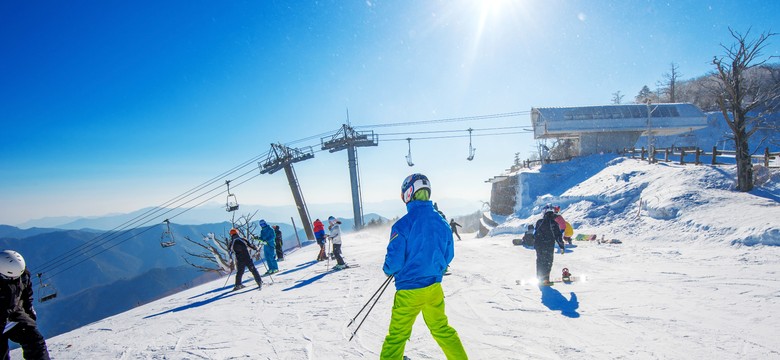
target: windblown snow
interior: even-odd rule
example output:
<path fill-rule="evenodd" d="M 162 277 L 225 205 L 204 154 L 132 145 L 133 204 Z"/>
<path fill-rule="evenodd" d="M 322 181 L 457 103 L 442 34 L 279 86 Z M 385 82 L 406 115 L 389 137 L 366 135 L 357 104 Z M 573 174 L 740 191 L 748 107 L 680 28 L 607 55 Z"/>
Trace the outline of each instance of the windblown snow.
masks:
<path fill-rule="evenodd" d="M 535 251 L 511 244 L 539 216 L 510 217 L 483 239 L 467 233 L 455 245 L 455 259 L 443 283 L 450 324 L 457 330 L 472 359 L 751 359 L 780 358 L 780 344 L 775 337 L 780 318 L 780 241 L 777 175 L 768 174 L 766 182 L 752 194 L 733 191 L 734 166 L 721 167 L 647 163 L 618 157 L 606 162 L 595 156 L 601 168 L 537 203 L 552 202 L 562 206 L 562 215 L 575 226 L 575 234 L 594 234 L 607 240 L 620 239 L 623 244 L 603 244 L 593 241 L 578 241 L 562 255 L 555 254 L 553 277 L 565 267 L 586 280 L 542 289 L 526 282 L 535 276 Z M 345 261 L 361 266 L 336 272 L 322 272 L 336 263 L 316 262 L 317 246 L 306 246 L 288 253 L 274 278 L 263 277 L 266 285 L 258 292 L 249 273 L 243 275 L 246 288 L 232 293 L 233 274 L 47 340 L 53 359 L 377 359 L 389 323 L 394 288 L 384 293 L 361 326 L 346 326 L 386 278 L 381 269 L 390 229 L 384 228 L 343 235 Z M 405 351 L 411 359 L 441 359 L 445 358 L 419 317 Z M 588 159 L 568 166 L 588 167 Z M 19 348 L 11 356 L 22 358 Z"/>

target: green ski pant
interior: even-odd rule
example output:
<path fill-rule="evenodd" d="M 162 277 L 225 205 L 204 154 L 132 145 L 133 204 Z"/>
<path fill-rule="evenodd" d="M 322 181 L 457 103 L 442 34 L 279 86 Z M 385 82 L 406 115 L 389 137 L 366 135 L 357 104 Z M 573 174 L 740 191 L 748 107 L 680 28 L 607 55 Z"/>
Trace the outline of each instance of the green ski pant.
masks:
<path fill-rule="evenodd" d="M 422 312 L 423 318 L 433 337 L 449 360 L 468 358 L 464 348 L 455 329 L 448 325 L 448 321 L 445 311 L 444 295 L 440 282 L 424 288 L 407 290 L 398 290 L 395 295 L 388 335 L 387 335 L 383 344 L 380 359 L 385 360 L 399 360 L 403 358 L 405 345 L 411 335 L 413 325 L 419 313 Z"/>

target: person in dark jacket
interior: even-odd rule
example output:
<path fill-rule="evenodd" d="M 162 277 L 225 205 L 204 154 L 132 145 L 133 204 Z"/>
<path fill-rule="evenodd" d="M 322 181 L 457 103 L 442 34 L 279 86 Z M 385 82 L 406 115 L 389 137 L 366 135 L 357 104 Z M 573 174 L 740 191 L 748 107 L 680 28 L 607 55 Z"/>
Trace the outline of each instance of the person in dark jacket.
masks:
<path fill-rule="evenodd" d="M 460 242 L 461 238 L 458 233 L 457 228 L 458 227 L 462 227 L 461 225 L 456 222 L 455 222 L 454 218 L 452 218 L 449 224 L 454 235 L 457 236 L 457 237 Z"/>
<path fill-rule="evenodd" d="M 565 246 L 562 237 L 562 232 L 555 219 L 556 215 L 552 206 L 548 205 L 543 208 L 544 215 L 542 219 L 538 220 L 535 227 L 534 237 L 535 241 L 534 246 L 537 254 L 536 263 L 537 278 L 539 279 L 540 285 L 547 286 L 551 285 L 549 278 L 553 262 L 555 242 L 559 244 L 561 255 L 565 250 Z"/>
<path fill-rule="evenodd" d="M 262 287 L 262 280 L 249 254 L 249 248 L 257 251 L 257 247 L 245 239 L 240 236 L 237 229 L 231 229 L 230 232 L 231 237 L 230 250 L 235 254 L 236 262 L 236 274 L 234 290 L 238 290 L 245 287 L 242 283 L 242 277 L 246 268 L 249 268 L 260 290 Z"/>
<path fill-rule="evenodd" d="M 407 213 L 392 226 L 391 232 L 383 269 L 386 276 L 394 276 L 396 290 L 388 333 L 384 341 L 380 355 L 380 360 L 402 359 L 406 344 L 411 335 L 413 325 L 420 312 L 431 334 L 443 351 L 447 359 L 467 359 L 468 357 L 457 332 L 449 323 L 445 311 L 444 295 L 441 284 L 443 273 L 454 257 L 454 245 L 453 236 L 446 220 L 434 209 L 433 204 L 429 199 L 431 191 L 430 183 L 427 177 L 421 174 L 412 174 L 405 179 L 401 188 L 402 200 L 406 203 Z"/>
<path fill-rule="evenodd" d="M 26 268 L 26 264 L 22 256 L 13 250 L 6 250 L 0 253 L 0 327 L 3 331 L 0 341 L 0 359 L 9 360 L 9 351 L 8 340 L 18 343 L 22 349 L 24 359 L 41 359 L 46 360 L 50 359 L 46 343 L 44 338 L 37 328 L 37 315 L 33 308 L 34 299 L 30 272 Z"/>
<path fill-rule="evenodd" d="M 274 225 L 273 227 L 275 234 L 275 242 L 276 242 L 275 246 L 277 261 L 283 261 L 284 259 L 283 246 L 282 233 L 278 225 Z"/>

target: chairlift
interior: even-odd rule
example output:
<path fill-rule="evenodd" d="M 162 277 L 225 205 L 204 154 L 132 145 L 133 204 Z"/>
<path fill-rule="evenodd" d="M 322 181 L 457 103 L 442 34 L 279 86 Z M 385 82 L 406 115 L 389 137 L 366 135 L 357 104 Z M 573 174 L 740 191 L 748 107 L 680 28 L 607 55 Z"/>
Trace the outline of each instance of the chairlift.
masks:
<path fill-rule="evenodd" d="M 161 236 L 161 239 L 160 243 L 163 248 L 165 248 L 173 246 L 176 244 L 173 233 L 170 228 L 170 221 L 167 219 L 162 222 L 166 224 L 166 227 Z"/>
<path fill-rule="evenodd" d="M 226 210 L 226 211 L 231 212 L 235 211 L 239 209 L 239 204 L 238 204 L 236 196 L 234 194 L 230 193 L 230 189 L 229 186 L 230 180 L 226 180 L 227 189 Z"/>
<path fill-rule="evenodd" d="M 468 129 L 469 133 L 469 155 L 467 158 L 468 161 L 474 160 L 473 159 L 475 155 L 475 150 L 476 150 L 472 145 L 472 133 L 473 129 L 471 128 Z"/>
<path fill-rule="evenodd" d="M 52 284 L 48 283 L 43 283 L 42 278 L 43 273 L 36 273 L 39 281 L 38 298 L 39 304 L 53 299 L 57 297 L 57 290 Z"/>
<path fill-rule="evenodd" d="M 411 151 L 411 138 L 407 138 L 406 140 L 408 141 L 408 155 L 405 156 L 408 166 L 414 166 L 414 163 L 412 162 Z"/>

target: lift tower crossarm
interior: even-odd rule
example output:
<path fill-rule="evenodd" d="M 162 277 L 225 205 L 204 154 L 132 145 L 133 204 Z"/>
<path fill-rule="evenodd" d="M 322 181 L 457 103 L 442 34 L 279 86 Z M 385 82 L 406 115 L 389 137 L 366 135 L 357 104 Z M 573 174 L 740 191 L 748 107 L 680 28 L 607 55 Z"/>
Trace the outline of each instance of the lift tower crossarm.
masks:
<path fill-rule="evenodd" d="M 261 174 L 272 174 L 279 170 L 284 169 L 304 228 L 306 235 L 309 240 L 314 240 L 314 236 L 311 222 L 309 218 L 308 210 L 292 164 L 298 162 L 313 158 L 314 156 L 312 148 L 308 147 L 300 149 L 292 148 L 279 144 L 271 144 L 271 149 L 268 156 L 264 161 L 258 162 L 259 169 Z"/>

